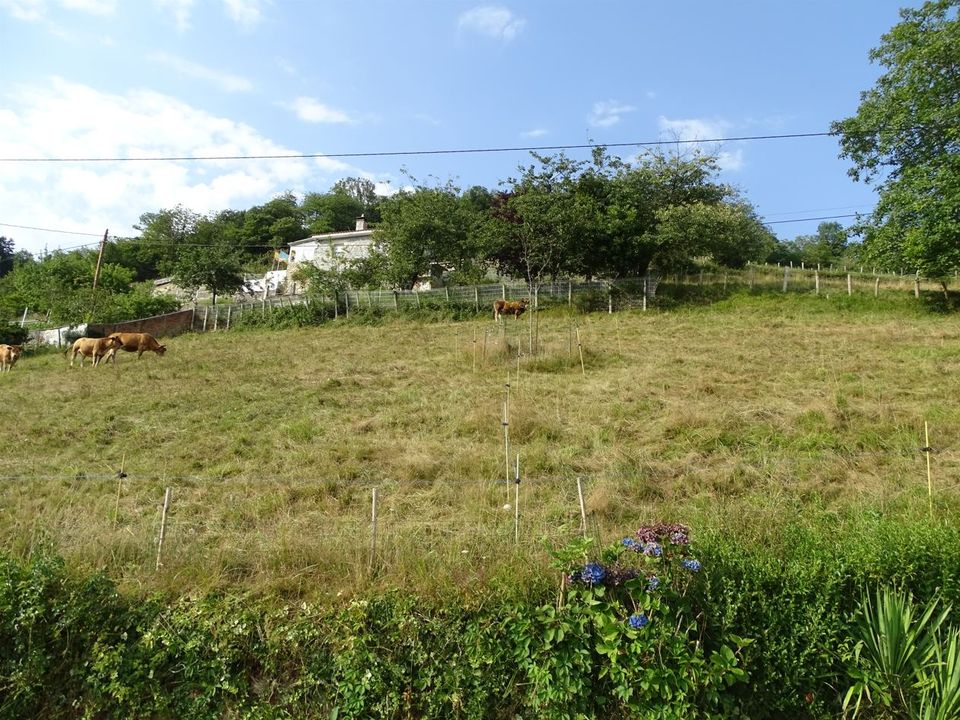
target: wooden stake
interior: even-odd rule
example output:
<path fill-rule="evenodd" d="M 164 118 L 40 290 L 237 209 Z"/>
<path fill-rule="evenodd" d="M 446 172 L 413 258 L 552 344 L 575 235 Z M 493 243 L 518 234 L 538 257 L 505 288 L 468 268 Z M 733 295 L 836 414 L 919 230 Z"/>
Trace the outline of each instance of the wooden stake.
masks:
<path fill-rule="evenodd" d="M 879 296 L 880 277 L 878 275 L 875 280 L 875 298 Z"/>
<path fill-rule="evenodd" d="M 488 331 L 489 330 L 485 329 L 484 334 L 482 352 L 481 358 L 485 363 L 486 357 L 487 347 Z"/>
<path fill-rule="evenodd" d="M 118 486 L 113 523 L 114 528 L 116 528 L 118 520 L 120 499 L 121 497 L 122 485 L 122 481 L 126 476 L 123 469 L 125 461 L 125 452 L 122 457 L 121 466 L 117 474 L 118 480 Z"/>
<path fill-rule="evenodd" d="M 515 488 L 514 505 L 515 533 L 515 544 L 519 544 L 519 499 L 520 477 L 520 454 L 517 452 L 516 461 L 514 483 Z"/>
<path fill-rule="evenodd" d="M 581 529 L 583 537 L 587 538 L 587 523 L 585 507 L 582 485 L 582 481 L 579 476 L 577 479 L 577 488 L 581 518 Z"/>
<path fill-rule="evenodd" d="M 583 354 L 582 345 L 579 331 L 579 327 L 577 325 L 576 329 L 577 347 L 578 347 L 580 363 L 581 365 L 582 375 L 585 376 L 585 368 Z"/>
<path fill-rule="evenodd" d="M 161 564 L 162 547 L 164 542 L 167 516 L 169 508 L 171 495 L 171 487 L 166 487 L 162 509 L 161 522 L 159 537 L 155 570 L 159 571 Z"/>
<path fill-rule="evenodd" d="M 814 276 L 815 282 L 815 294 L 818 295 L 820 294 L 820 284 L 819 267 Z"/>
<path fill-rule="evenodd" d="M 852 296 L 852 278 L 850 273 L 848 273 L 847 276 L 847 292 L 848 296 Z"/>
<path fill-rule="evenodd" d="M 226 329 L 229 330 L 231 326 L 232 309 L 233 305 L 229 305 L 227 309 Z"/>
<path fill-rule="evenodd" d="M 377 510 L 378 490 L 375 486 L 372 490 L 371 538 L 370 557 L 369 567 L 371 571 L 375 568 L 377 533 Z"/>
<path fill-rule="evenodd" d="M 926 467 L 928 486 L 928 507 L 931 521 L 933 517 L 932 492 L 932 486 L 931 463 L 930 455 L 932 450 L 929 443 L 929 430 L 927 420 L 924 424 L 925 434 L 925 444 L 923 451 L 926 457 Z"/>
<path fill-rule="evenodd" d="M 617 335 L 618 349 L 618 353 L 622 355 L 623 351 L 622 350 L 622 346 L 620 329 L 619 318 L 615 318 L 616 329 Z"/>
<path fill-rule="evenodd" d="M 505 471 L 505 480 L 507 484 L 507 501 L 509 504 L 510 496 L 509 490 L 510 474 L 509 443 L 509 418 L 507 414 L 507 405 L 505 401 L 503 407 L 504 414 L 502 423 L 504 432 Z"/>
<path fill-rule="evenodd" d="M 474 328 L 473 337 L 473 371 L 476 372 L 477 360 L 477 333 L 476 328 Z"/>

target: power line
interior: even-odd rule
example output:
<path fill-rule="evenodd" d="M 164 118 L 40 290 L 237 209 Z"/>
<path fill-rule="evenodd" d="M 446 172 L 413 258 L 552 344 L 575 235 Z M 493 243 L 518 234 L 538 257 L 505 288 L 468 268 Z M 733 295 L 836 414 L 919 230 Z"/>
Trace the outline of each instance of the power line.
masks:
<path fill-rule="evenodd" d="M 772 221 L 765 221 L 764 224 L 775 224 L 792 223 L 814 221 L 827 220 L 857 217 L 859 215 L 855 213 L 853 214 L 848 214 L 827 216 L 803 218 Z"/>
<path fill-rule="evenodd" d="M 100 233 L 94 233 L 47 228 L 0 222 L 0 226 L 31 230 L 46 232 L 84 236 L 100 237 Z"/>
<path fill-rule="evenodd" d="M 531 146 L 515 146 L 484 148 L 330 153 L 300 153 L 249 155 L 171 156 L 106 157 L 85 157 L 63 158 L 29 157 L 0 158 L 0 162 L 52 163 L 105 162 L 174 162 L 249 160 L 327 159 L 453 155 L 521 152 L 556 151 L 599 148 L 649 147 L 669 145 L 703 144 L 836 136 L 831 132 L 811 132 L 784 134 L 741 136 L 719 138 L 666 140 L 611 143 L 597 143 Z"/>

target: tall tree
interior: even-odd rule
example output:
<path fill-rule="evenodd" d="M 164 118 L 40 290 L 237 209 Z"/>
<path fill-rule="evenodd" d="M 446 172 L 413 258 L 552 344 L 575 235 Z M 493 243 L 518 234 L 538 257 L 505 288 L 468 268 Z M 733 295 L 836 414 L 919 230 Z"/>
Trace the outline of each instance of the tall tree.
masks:
<path fill-rule="evenodd" d="M 948 276 L 960 265 L 960 132 L 960 23 L 957 0 L 932 0 L 919 7 L 900 10 L 901 21 L 882 37 L 879 46 L 870 52 L 870 59 L 885 69 L 873 88 L 861 93 L 857 114 L 831 125 L 840 138 L 841 155 L 854 163 L 849 172 L 854 179 L 876 185 L 880 199 L 870 218 L 860 227 L 867 256 L 889 267 L 907 266 L 940 281 L 946 297 Z"/>
<path fill-rule="evenodd" d="M 473 278 L 481 254 L 478 235 L 474 232 L 475 215 L 459 197 L 459 189 L 449 182 L 435 188 L 418 184 L 413 191 L 403 191 L 384 200 L 381 205 L 381 221 L 375 231 L 374 238 L 382 245 L 386 258 L 386 270 L 390 284 L 409 289 L 422 277 L 444 271 L 456 273 L 461 278 Z"/>
<path fill-rule="evenodd" d="M 380 219 L 380 204 L 384 198 L 376 193 L 376 184 L 369 178 L 349 177 L 337 181 L 331 189 L 330 193 L 345 195 L 359 202 L 361 206 L 361 213 L 365 215 L 366 219 L 372 223 L 377 223 Z"/>
<path fill-rule="evenodd" d="M 0 236 L 0 277 L 8 273 L 13 270 L 15 253 L 13 240 L 4 236 Z"/>
<path fill-rule="evenodd" d="M 315 234 L 334 232 L 350 231 L 356 229 L 355 221 L 359 216 L 364 214 L 364 204 L 359 200 L 346 192 L 339 191 L 327 193 L 308 193 L 300 206 L 309 232 Z"/>
<path fill-rule="evenodd" d="M 239 290 L 244 283 L 240 250 L 223 237 L 222 226 L 213 219 L 201 219 L 198 223 L 190 243 L 181 248 L 175 264 L 173 276 L 176 282 L 183 287 L 195 292 L 202 287 L 211 292 L 214 305 L 219 296 Z"/>

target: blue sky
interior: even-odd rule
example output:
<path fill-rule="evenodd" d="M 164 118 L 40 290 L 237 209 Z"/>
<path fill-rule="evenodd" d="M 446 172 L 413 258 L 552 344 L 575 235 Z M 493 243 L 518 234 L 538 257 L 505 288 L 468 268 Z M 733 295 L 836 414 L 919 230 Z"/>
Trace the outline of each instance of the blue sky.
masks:
<path fill-rule="evenodd" d="M 489 4 L 449 0 L 0 0 L 0 232 L 31 253 L 94 242 L 108 227 L 113 235 L 132 236 L 139 215 L 180 204 L 202 213 L 261 204 L 280 192 L 326 191 L 339 177 L 370 177 L 386 194 L 406 185 L 405 170 L 420 181 L 453 179 L 462 187 L 478 184 L 493 188 L 531 158 L 524 152 L 476 154 L 189 162 L 40 163 L 3 161 L 10 158 L 36 158 L 369 153 L 420 150 L 644 142 L 820 132 L 856 110 L 860 92 L 872 86 L 880 70 L 868 62 L 868 52 L 897 21 L 904 0 L 757 0 L 652 2 L 645 0 L 521 0 Z M 833 137 L 725 143 L 706 147 L 721 156 L 722 179 L 738 187 L 782 240 L 814 232 L 818 221 L 782 221 L 869 211 L 876 200 L 872 188 L 850 181 Z M 617 150 L 628 158 L 637 148 Z M 568 153 L 587 158 L 587 149 Z"/>

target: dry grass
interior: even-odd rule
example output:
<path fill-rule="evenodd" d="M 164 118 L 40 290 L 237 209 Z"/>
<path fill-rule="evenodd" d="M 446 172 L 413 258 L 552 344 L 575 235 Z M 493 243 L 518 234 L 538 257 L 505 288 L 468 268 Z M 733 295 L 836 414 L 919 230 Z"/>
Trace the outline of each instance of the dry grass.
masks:
<path fill-rule="evenodd" d="M 490 320 L 426 325 L 398 320 L 374 327 L 339 323 L 306 330 L 236 332 L 174 338 L 167 356 L 121 357 L 117 367 L 71 369 L 60 354 L 28 356 L 0 381 L 5 411 L 0 418 L 0 543 L 17 553 L 47 542 L 80 566 L 104 568 L 127 587 L 183 591 L 227 587 L 305 596 L 351 591 L 372 581 L 440 592 L 452 584 L 531 583 L 545 561 L 541 538 L 559 543 L 580 530 L 575 478 L 583 476 L 591 531 L 606 541 L 650 518 L 742 523 L 754 512 L 765 517 L 778 502 L 841 506 L 894 503 L 925 488 L 922 423 L 930 421 L 938 496 L 955 496 L 958 486 L 960 323 L 956 317 L 923 315 L 910 304 L 850 305 L 840 299 L 744 297 L 715 306 L 681 311 L 578 316 L 546 311 L 540 321 L 541 356 L 516 355 L 527 351 L 526 322 L 507 322 L 503 337 Z M 522 454 L 521 546 L 513 546 L 513 485 L 506 485 L 501 412 L 509 372 L 511 453 Z M 154 572 L 160 505 L 166 485 L 174 489 L 162 572 Z M 371 488 L 380 494 L 377 567 L 369 569 Z M 582 375 L 572 324 L 579 323 L 587 375 Z M 115 472 L 122 465 L 129 476 L 120 487 L 119 513 Z"/>

